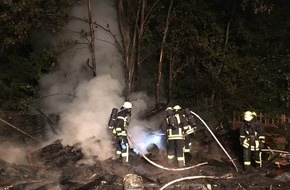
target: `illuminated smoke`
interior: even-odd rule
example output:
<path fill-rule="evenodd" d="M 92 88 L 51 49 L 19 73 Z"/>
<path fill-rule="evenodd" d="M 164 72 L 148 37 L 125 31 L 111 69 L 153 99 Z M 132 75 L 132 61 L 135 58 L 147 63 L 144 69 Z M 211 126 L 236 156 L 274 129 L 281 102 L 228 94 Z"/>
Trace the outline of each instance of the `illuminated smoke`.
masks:
<path fill-rule="evenodd" d="M 112 136 L 107 126 L 108 121 L 112 108 L 120 108 L 125 100 L 122 94 L 124 87 L 124 80 L 121 57 L 117 52 L 114 45 L 109 43 L 114 43 L 114 39 L 109 35 L 100 29 L 96 29 L 95 35 L 97 72 L 97 77 L 91 78 L 92 74 L 90 70 L 84 63 L 90 56 L 89 50 L 83 46 L 78 46 L 69 50 L 59 58 L 60 64 L 55 72 L 43 77 L 40 81 L 42 86 L 41 94 L 43 97 L 43 109 L 48 113 L 59 113 L 61 118 L 60 123 L 61 132 L 59 136 L 52 136 L 53 140 L 57 138 L 62 139 L 64 144 L 70 144 L 81 143 L 83 152 L 89 157 L 95 155 L 102 160 L 111 157 L 115 154 L 115 150 L 112 146 Z M 116 11 L 113 5 L 113 1 L 103 0 L 92 1 L 93 20 L 105 26 L 108 24 L 113 32 L 118 35 L 116 15 Z M 135 128 L 140 132 L 131 136 L 135 140 L 137 139 L 142 141 L 143 137 L 147 138 L 142 128 L 134 127 L 134 122 L 140 114 L 146 110 L 149 102 L 152 102 L 143 92 L 132 94 L 131 101 L 133 105 L 132 114 L 132 122 L 129 131 Z M 74 31 L 80 31 L 82 28 L 89 32 L 87 24 L 75 20 L 70 22 L 66 27 L 67 31 L 62 37 L 62 39 L 68 39 L 81 40 Z M 81 18 L 87 18 L 86 6 L 78 6 L 73 11 L 72 15 Z M 90 141 L 92 137 L 100 141 L 97 144 Z"/>
<path fill-rule="evenodd" d="M 88 156 L 93 155 L 97 155 L 99 159 L 105 159 L 111 157 L 114 153 L 111 143 L 111 137 L 107 128 L 107 124 L 111 111 L 112 107 L 120 107 L 124 101 L 122 94 L 125 85 L 119 81 L 124 81 L 122 69 L 121 59 L 114 46 L 107 42 L 114 43 L 113 39 L 102 30 L 96 30 L 95 35 L 97 39 L 103 39 L 95 41 L 97 70 L 97 77 L 92 78 L 92 71 L 84 64 L 90 55 L 87 45 L 80 45 L 66 51 L 59 59 L 60 64 L 55 72 L 43 77 L 40 82 L 42 86 L 41 94 L 43 97 L 43 108 L 48 113 L 55 113 L 60 114 L 60 124 L 61 132 L 59 136 L 53 137 L 63 139 L 63 144 L 70 144 L 81 143 L 84 153 Z M 116 12 L 111 1 L 103 0 L 101 1 L 92 1 L 92 6 L 93 20 L 105 25 L 109 24 L 113 32 L 117 34 L 116 25 Z M 58 41 L 66 39 L 71 39 L 86 42 L 75 33 L 83 29 L 89 32 L 87 23 L 75 20 L 72 20 L 66 27 L 66 31 Z M 72 15 L 79 18 L 87 18 L 87 6 L 81 5 L 74 8 Z M 100 143 L 93 143 L 89 140 L 94 136 Z"/>

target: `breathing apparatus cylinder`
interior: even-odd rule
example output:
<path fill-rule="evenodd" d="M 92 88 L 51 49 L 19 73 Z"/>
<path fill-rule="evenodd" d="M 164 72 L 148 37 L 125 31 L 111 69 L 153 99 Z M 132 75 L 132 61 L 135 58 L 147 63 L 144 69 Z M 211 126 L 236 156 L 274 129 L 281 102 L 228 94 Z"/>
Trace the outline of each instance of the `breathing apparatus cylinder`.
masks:
<path fill-rule="evenodd" d="M 189 108 L 185 108 L 184 111 L 184 113 L 188 121 L 188 122 L 191 126 L 195 126 L 196 125 L 195 121 L 194 116 L 191 112 Z"/>
<path fill-rule="evenodd" d="M 172 109 L 167 109 L 166 111 L 168 124 L 175 128 L 176 128 L 178 123 L 177 124 L 177 120 L 174 115 L 175 113 L 176 112 Z"/>
<path fill-rule="evenodd" d="M 184 111 L 185 115 L 187 116 L 191 115 L 191 113 L 189 109 L 190 108 L 185 108 Z"/>
<path fill-rule="evenodd" d="M 113 108 L 111 112 L 110 118 L 108 124 L 109 128 L 112 128 L 115 124 L 115 120 L 117 116 L 118 112 L 118 109 L 117 108 Z"/>

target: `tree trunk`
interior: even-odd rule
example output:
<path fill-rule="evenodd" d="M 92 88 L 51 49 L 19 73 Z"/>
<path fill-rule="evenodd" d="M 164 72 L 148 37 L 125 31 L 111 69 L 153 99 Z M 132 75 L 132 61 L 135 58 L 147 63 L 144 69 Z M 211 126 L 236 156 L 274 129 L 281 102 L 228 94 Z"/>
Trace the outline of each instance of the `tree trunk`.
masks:
<path fill-rule="evenodd" d="M 122 46 L 123 50 L 122 52 L 123 56 L 123 60 L 125 76 L 125 97 L 127 100 L 130 94 L 131 94 L 133 77 L 135 67 L 136 55 L 136 32 L 137 22 L 136 22 L 134 28 L 133 32 L 132 37 L 131 39 L 129 24 L 128 18 L 128 14 L 126 14 L 124 7 L 124 1 L 122 0 L 118 0 L 118 20 L 119 28 L 122 40 Z M 141 10 L 139 6 L 138 9 L 137 14 Z M 138 19 L 138 14 L 137 15 L 136 21 L 137 21 Z"/>
<path fill-rule="evenodd" d="M 93 24 L 92 20 L 91 5 L 91 0 L 88 0 L 88 21 L 90 32 L 90 36 L 91 38 L 89 46 L 90 51 L 91 55 L 92 67 L 91 67 L 93 74 L 94 77 L 96 77 L 96 67 L 95 50 L 95 37 Z"/>
<path fill-rule="evenodd" d="M 171 99 L 172 93 L 172 89 L 173 73 L 173 63 L 174 65 L 173 60 L 173 54 L 172 49 L 170 53 L 170 56 L 169 65 L 170 63 L 169 67 L 169 71 L 168 86 L 168 90 L 167 103 L 169 103 Z"/>
<path fill-rule="evenodd" d="M 170 22 L 170 16 L 172 8 L 173 0 L 171 0 L 170 5 L 168 10 L 166 22 L 165 29 L 161 45 L 159 60 L 157 69 L 156 86 L 156 91 L 155 104 L 157 108 L 160 103 L 160 87 L 162 71 L 163 58 L 164 48 L 166 41 L 166 39 Z"/>

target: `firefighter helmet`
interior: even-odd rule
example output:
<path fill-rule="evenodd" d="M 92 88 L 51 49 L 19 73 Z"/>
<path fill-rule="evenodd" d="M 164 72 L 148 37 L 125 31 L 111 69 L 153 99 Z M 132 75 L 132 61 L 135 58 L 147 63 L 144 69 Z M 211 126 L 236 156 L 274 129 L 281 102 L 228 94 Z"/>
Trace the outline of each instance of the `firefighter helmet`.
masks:
<path fill-rule="evenodd" d="M 130 102 L 124 102 L 123 106 L 122 107 L 126 109 L 131 109 L 132 107 L 132 103 Z"/>
<path fill-rule="evenodd" d="M 166 111 L 173 110 L 173 108 L 171 107 L 167 107 L 165 111 L 168 112 Z"/>
<path fill-rule="evenodd" d="M 247 121 L 251 121 L 252 120 L 254 115 L 253 114 L 251 111 L 246 111 L 244 114 L 244 120 Z"/>
<path fill-rule="evenodd" d="M 178 105 L 176 105 L 172 108 L 176 111 L 177 111 L 181 109 L 182 108 Z"/>

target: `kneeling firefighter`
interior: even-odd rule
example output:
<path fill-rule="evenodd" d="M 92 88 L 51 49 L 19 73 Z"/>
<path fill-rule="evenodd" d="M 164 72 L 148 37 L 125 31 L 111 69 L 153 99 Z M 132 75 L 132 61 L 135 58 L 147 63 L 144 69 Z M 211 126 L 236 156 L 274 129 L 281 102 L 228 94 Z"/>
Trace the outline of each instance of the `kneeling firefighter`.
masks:
<path fill-rule="evenodd" d="M 261 156 L 262 154 L 261 150 L 264 146 L 265 140 L 264 127 L 257 118 L 256 116 L 257 116 L 255 112 L 247 111 L 244 114 L 244 119 L 240 128 L 240 143 L 243 148 L 243 150 L 244 170 L 248 170 L 251 166 L 251 160 L 253 155 L 255 162 L 255 167 L 258 168 L 262 167 L 262 160 Z"/>
<path fill-rule="evenodd" d="M 183 149 L 184 151 L 184 134 L 186 127 L 188 127 L 187 121 L 183 114 L 175 112 L 172 107 L 168 107 L 166 110 L 167 115 L 161 126 L 162 131 L 166 134 L 167 142 L 167 154 L 168 164 L 172 164 L 176 155 L 177 159 L 179 168 L 185 166 L 185 161 L 184 154 Z"/>
<path fill-rule="evenodd" d="M 110 119 L 108 125 L 109 125 L 109 129 L 112 129 L 112 131 L 116 140 L 116 153 L 118 157 L 122 158 L 123 163 L 124 162 L 128 162 L 129 160 L 129 149 L 130 151 L 129 143 L 127 137 L 127 128 L 130 122 L 131 113 L 132 105 L 130 102 L 124 102 L 123 106 L 121 107 L 119 113 L 117 109 L 118 108 L 113 108 L 112 111 Z"/>

